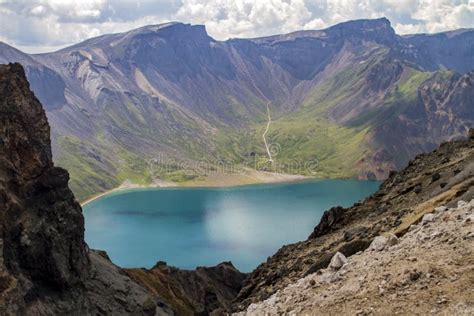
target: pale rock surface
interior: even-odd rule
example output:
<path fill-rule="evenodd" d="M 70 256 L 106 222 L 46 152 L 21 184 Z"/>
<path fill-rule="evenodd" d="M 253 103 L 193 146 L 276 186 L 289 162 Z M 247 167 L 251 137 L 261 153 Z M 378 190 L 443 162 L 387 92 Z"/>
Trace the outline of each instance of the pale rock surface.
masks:
<path fill-rule="evenodd" d="M 372 242 L 370 246 L 369 245 L 369 250 L 380 251 L 382 251 L 385 247 L 386 246 L 388 241 L 387 237 L 383 236 L 377 236 Z"/>
<path fill-rule="evenodd" d="M 307 276 L 279 291 L 263 302 L 251 304 L 245 311 L 236 315 L 272 315 L 276 314 L 295 315 L 320 315 L 329 313 L 339 315 L 439 314 L 448 315 L 474 315 L 474 294 L 472 280 L 474 276 L 474 248 L 472 242 L 474 235 L 474 222 L 465 220 L 474 216 L 474 200 L 468 202 L 459 202 L 456 208 L 443 208 L 443 216 L 429 216 L 431 225 L 417 226 L 398 239 L 392 235 L 376 237 L 368 250 L 349 256 L 346 262 L 336 271 L 330 263 L 328 268 Z M 337 253 L 331 261 L 341 263 L 341 256 Z"/>
<path fill-rule="evenodd" d="M 329 263 L 329 268 L 333 269 L 334 270 L 339 270 L 343 265 L 347 263 L 347 259 L 342 253 L 338 252 L 332 257 L 330 264 Z"/>
<path fill-rule="evenodd" d="M 435 217 L 435 215 L 431 213 L 429 214 L 427 214 L 423 216 L 422 221 L 422 225 L 425 225 L 433 221 Z"/>

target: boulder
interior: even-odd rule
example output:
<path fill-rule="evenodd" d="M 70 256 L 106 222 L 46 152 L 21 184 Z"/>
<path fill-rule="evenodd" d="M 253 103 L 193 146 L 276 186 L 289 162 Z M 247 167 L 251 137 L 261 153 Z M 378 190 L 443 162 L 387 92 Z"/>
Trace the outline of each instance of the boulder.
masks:
<path fill-rule="evenodd" d="M 377 236 L 372 242 L 370 246 L 369 245 L 369 250 L 380 251 L 381 251 L 384 249 L 387 242 L 387 238 L 384 236 Z"/>
<path fill-rule="evenodd" d="M 447 211 L 449 209 L 445 206 L 438 206 L 440 207 L 436 207 L 434 210 L 435 212 L 440 213 Z"/>
<path fill-rule="evenodd" d="M 425 214 L 422 219 L 422 225 L 425 225 L 433 221 L 434 221 L 435 217 L 434 214 L 430 213 L 429 214 Z"/>
<path fill-rule="evenodd" d="M 393 234 L 390 233 L 385 236 L 378 236 L 373 240 L 368 249 L 371 250 L 377 251 L 381 251 L 387 248 L 396 244 L 399 242 L 398 238 Z"/>
<path fill-rule="evenodd" d="M 355 227 L 348 230 L 344 232 L 344 238 L 346 241 L 350 241 L 354 239 L 356 237 L 362 235 L 366 235 L 368 230 L 368 228 L 367 227 L 359 226 L 360 227 Z"/>
<path fill-rule="evenodd" d="M 347 259 L 342 253 L 338 252 L 332 257 L 330 264 L 329 263 L 329 268 L 333 269 L 334 270 L 339 270 L 343 265 L 347 263 Z"/>
<path fill-rule="evenodd" d="M 399 243 L 399 240 L 395 235 L 390 233 L 385 237 L 387 237 L 386 240 L 387 238 L 386 246 L 384 247 L 389 247 L 395 245 Z"/>

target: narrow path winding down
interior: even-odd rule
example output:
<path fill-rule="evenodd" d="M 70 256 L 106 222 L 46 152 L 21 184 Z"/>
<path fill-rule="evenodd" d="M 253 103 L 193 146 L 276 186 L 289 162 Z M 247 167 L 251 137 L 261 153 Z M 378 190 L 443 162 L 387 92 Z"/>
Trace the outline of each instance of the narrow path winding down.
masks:
<path fill-rule="evenodd" d="M 266 128 L 262 136 L 263 138 L 267 153 L 269 158 L 269 162 L 272 163 L 273 161 L 269 147 L 266 139 L 266 135 L 269 129 L 271 122 L 271 118 L 270 113 L 269 106 L 271 102 L 269 100 L 266 105 L 267 110 L 268 120 Z"/>

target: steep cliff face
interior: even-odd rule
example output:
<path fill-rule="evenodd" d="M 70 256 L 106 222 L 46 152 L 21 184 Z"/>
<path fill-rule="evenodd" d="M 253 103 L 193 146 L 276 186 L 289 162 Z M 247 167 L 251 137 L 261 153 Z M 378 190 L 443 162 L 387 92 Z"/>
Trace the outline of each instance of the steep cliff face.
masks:
<path fill-rule="evenodd" d="M 70 288 L 77 285 L 87 277 L 89 262 L 83 237 L 84 227 L 80 206 L 67 186 L 69 177 L 66 171 L 53 166 L 49 136 L 50 131 L 46 116 L 40 104 L 30 90 L 22 68 L 19 64 L 0 67 L 0 91 L 1 99 L 0 110 L 1 160 L 0 189 L 2 216 L 1 229 L 3 244 L 3 258 L 5 267 L 14 275 L 24 277 L 18 286 L 25 287 L 29 294 L 27 299 L 30 300 L 48 288 Z"/>
<path fill-rule="evenodd" d="M 434 150 L 439 144 L 440 140 L 445 141 L 462 138 L 474 124 L 473 100 L 474 86 L 474 72 L 469 72 L 463 75 L 452 71 L 438 71 L 433 73 L 425 74 L 419 73 L 415 74 L 405 83 L 401 80 L 392 85 L 393 90 L 386 95 L 380 107 L 369 115 L 369 121 L 373 127 L 370 133 L 371 153 L 357 162 L 356 166 L 360 170 L 359 178 L 370 178 L 371 174 L 379 178 L 386 178 L 391 170 L 397 170 L 406 165 L 413 155 Z M 416 85 L 416 79 L 422 82 Z M 413 86 L 408 87 L 407 83 Z"/>
<path fill-rule="evenodd" d="M 472 102 L 474 94 L 474 72 L 461 75 L 448 71 L 435 73 L 419 86 L 413 99 L 405 99 L 394 101 L 401 108 L 382 126 L 378 126 L 375 131 L 377 144 L 391 144 L 391 148 L 386 147 L 391 159 L 399 165 L 409 160 L 411 154 L 431 151 L 437 147 L 439 139 L 449 140 L 459 138 L 466 135 L 474 120 L 474 113 L 472 109 Z"/>
<path fill-rule="evenodd" d="M 63 313 L 92 314 L 103 312 L 123 313 L 127 311 L 142 314 L 166 310 L 157 306 L 157 299 L 153 299 L 146 291 L 127 277 L 122 276 L 122 272 L 109 261 L 103 260 L 95 253 L 90 253 L 84 241 L 84 222 L 81 209 L 68 186 L 69 177 L 66 170 L 53 166 L 49 136 L 50 131 L 44 110 L 30 89 L 22 66 L 18 64 L 0 66 L 0 229 L 1 236 L 0 279 L 0 314 L 59 314 Z M 132 298 L 119 303 L 120 295 L 124 300 L 125 294 L 117 290 L 121 288 L 129 293 Z"/>
<path fill-rule="evenodd" d="M 403 51 L 407 57 L 416 63 L 421 65 L 424 69 L 432 71 L 440 68 L 440 65 L 447 69 L 452 69 L 463 74 L 466 69 L 471 68 L 474 61 L 473 53 L 474 33 L 471 29 L 460 29 L 448 32 L 433 34 L 421 34 L 407 35 L 402 37 L 405 43 Z"/>

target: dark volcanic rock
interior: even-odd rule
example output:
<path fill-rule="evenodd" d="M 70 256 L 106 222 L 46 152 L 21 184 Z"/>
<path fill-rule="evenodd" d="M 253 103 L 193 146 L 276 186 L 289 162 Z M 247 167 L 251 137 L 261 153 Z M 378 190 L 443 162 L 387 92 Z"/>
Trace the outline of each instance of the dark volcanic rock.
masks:
<path fill-rule="evenodd" d="M 23 273 L 35 281 L 35 286 L 67 288 L 75 285 L 87 276 L 88 259 L 84 239 L 84 224 L 80 207 L 67 185 L 69 177 L 65 170 L 54 167 L 52 163 L 48 121 L 41 105 L 30 90 L 22 68 L 18 63 L 0 69 L 0 136 L 2 140 L 1 155 L 0 185 L 2 196 L 2 228 L 4 264 L 15 274 Z"/>
<path fill-rule="evenodd" d="M 338 206 L 332 208 L 329 210 L 324 212 L 319 224 L 316 226 L 313 232 L 309 237 L 309 239 L 315 238 L 323 235 L 332 230 L 333 226 L 337 223 L 343 219 L 345 208 Z"/>
<path fill-rule="evenodd" d="M 22 66 L 17 63 L 0 67 L 0 230 L 1 234 L 0 281 L 0 314 L 5 315 L 25 314 L 29 315 L 62 314 L 92 315 L 101 314 L 121 314 L 148 315 L 157 313 L 166 314 L 172 312 L 156 297 L 152 296 L 109 261 L 94 253 L 90 253 L 84 241 L 84 222 L 81 209 L 68 186 L 69 177 L 67 171 L 53 166 L 49 135 L 50 131 L 45 113 L 41 105 L 29 88 Z"/>
<path fill-rule="evenodd" d="M 165 262 L 159 262 L 151 269 L 126 269 L 127 273 L 139 283 L 144 285 L 151 291 L 164 298 L 166 302 L 175 308 L 176 312 L 180 315 L 207 315 L 211 313 L 221 314 L 229 311 L 232 301 L 234 300 L 241 288 L 244 280 L 247 275 L 238 271 L 230 262 L 224 262 L 214 267 L 199 267 L 195 270 L 182 270 L 172 267 L 167 266 Z"/>

